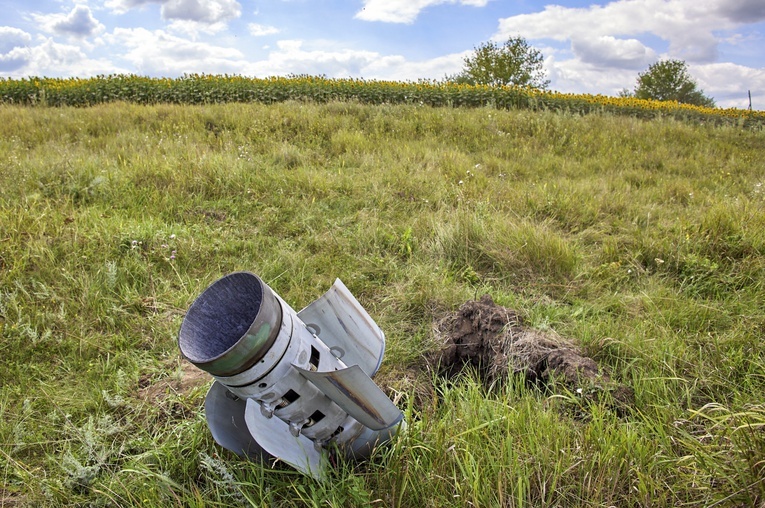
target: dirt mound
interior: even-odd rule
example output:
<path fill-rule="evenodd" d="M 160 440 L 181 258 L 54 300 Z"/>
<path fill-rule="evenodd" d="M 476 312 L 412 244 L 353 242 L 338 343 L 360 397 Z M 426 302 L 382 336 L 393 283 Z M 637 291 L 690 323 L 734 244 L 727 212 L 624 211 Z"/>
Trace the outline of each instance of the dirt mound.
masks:
<path fill-rule="evenodd" d="M 469 365 L 479 370 L 482 376 L 490 380 L 507 374 L 509 359 L 507 353 L 507 338 L 522 333 L 522 325 L 520 316 L 512 310 L 496 305 L 488 294 L 477 301 L 469 301 L 462 305 L 456 313 L 448 315 L 435 324 L 433 332 L 439 347 L 435 354 L 429 358 L 429 363 L 437 367 L 440 372 L 450 377 L 461 371 L 464 366 Z"/>
<path fill-rule="evenodd" d="M 573 389 L 583 386 L 607 389 L 615 397 L 625 398 L 624 403 L 629 403 L 632 396 L 631 389 L 613 384 L 608 376 L 600 372 L 596 362 L 583 354 L 572 342 L 552 332 L 545 332 L 525 326 L 521 317 L 513 310 L 497 305 L 489 295 L 484 295 L 479 301 L 466 301 L 457 311 L 442 318 L 435 323 L 433 333 L 437 346 L 435 352 L 428 357 L 429 365 L 446 377 L 452 377 L 468 366 L 475 368 L 487 385 L 513 374 L 523 374 L 529 382 L 548 383 L 553 376 L 563 381 Z"/>

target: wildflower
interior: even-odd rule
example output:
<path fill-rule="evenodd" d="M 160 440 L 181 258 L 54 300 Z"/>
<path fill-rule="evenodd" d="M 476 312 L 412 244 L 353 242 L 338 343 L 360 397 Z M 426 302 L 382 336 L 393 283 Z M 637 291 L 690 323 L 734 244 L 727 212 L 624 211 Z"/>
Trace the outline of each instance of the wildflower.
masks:
<path fill-rule="evenodd" d="M 463 185 L 464 184 L 463 180 L 459 180 L 458 184 L 461 185 Z"/>

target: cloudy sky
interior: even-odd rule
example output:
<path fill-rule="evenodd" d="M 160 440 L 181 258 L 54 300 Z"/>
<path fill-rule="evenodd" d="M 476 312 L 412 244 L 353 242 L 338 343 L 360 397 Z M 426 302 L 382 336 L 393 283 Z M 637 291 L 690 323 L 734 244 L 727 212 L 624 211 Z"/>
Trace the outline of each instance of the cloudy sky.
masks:
<path fill-rule="evenodd" d="M 323 74 L 329 77 L 360 77 L 370 79 L 415 80 L 422 78 L 440 78 L 460 71 L 463 58 L 482 42 L 521 35 L 543 53 L 552 90 L 616 95 L 623 88 L 633 89 L 637 74 L 662 57 L 684 59 L 701 88 L 721 106 L 748 107 L 747 90 L 751 90 L 755 109 L 765 109 L 765 0 L 460 0 L 0 0 L 0 77 L 50 76 L 61 77 L 119 73 L 174 77 L 187 73 L 226 73 L 260 77 L 291 74 Z"/>

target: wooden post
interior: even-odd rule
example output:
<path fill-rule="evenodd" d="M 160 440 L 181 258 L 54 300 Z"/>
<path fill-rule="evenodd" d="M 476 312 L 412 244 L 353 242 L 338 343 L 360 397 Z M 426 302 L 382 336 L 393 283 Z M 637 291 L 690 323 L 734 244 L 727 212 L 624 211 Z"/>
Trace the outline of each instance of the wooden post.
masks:
<path fill-rule="evenodd" d="M 749 102 L 748 110 L 751 111 L 752 109 L 752 105 L 751 92 L 752 91 L 748 90 L 748 94 Z"/>

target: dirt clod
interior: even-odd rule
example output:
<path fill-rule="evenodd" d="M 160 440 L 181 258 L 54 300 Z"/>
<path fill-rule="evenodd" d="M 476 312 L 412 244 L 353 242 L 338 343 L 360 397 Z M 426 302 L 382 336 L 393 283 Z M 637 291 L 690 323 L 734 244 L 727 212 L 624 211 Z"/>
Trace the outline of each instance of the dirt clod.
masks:
<path fill-rule="evenodd" d="M 490 380 L 499 375 L 506 374 L 507 358 L 504 337 L 513 335 L 521 330 L 521 318 L 513 311 L 495 304 L 489 295 L 485 295 L 478 301 L 469 301 L 462 305 L 456 313 L 448 315 L 437 322 L 433 330 L 439 347 L 435 354 L 429 359 L 429 363 L 433 364 L 444 374 L 450 377 L 456 374 L 468 365 L 478 369 L 482 375 Z"/>
<path fill-rule="evenodd" d="M 593 359 L 584 355 L 572 342 L 552 332 L 537 330 L 526 326 L 517 312 L 494 303 L 490 295 L 485 295 L 478 300 L 465 302 L 457 311 L 442 318 L 435 323 L 433 333 L 437 346 L 434 353 L 427 358 L 429 365 L 446 377 L 453 377 L 469 365 L 476 370 L 487 385 L 513 374 L 523 374 L 529 382 L 546 384 L 554 377 L 565 382 L 572 390 L 584 385 L 610 392 L 616 404 L 631 404 L 632 390 L 628 387 L 614 384 L 606 374 L 602 373 Z"/>

